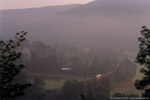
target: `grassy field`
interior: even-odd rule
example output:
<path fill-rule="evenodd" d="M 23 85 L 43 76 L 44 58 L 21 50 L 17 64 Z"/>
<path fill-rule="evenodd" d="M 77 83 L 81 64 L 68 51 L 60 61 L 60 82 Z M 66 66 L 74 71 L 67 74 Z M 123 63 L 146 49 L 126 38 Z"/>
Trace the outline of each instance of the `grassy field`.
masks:
<path fill-rule="evenodd" d="M 34 73 L 30 74 L 32 73 L 28 74 L 32 79 L 31 80 L 35 78 L 36 77 L 40 78 L 40 79 L 44 80 L 45 84 L 44 88 L 47 89 L 58 89 L 62 88 L 63 85 L 66 80 L 72 80 L 83 81 L 90 80 L 93 78 L 89 77 L 85 78 L 80 76 L 76 76 L 62 75 L 53 75 L 45 74 L 39 73 L 41 74 L 37 73 L 32 74 Z"/>
<path fill-rule="evenodd" d="M 47 89 L 60 89 L 63 85 L 65 81 L 65 79 L 60 79 L 56 80 L 58 79 L 55 79 L 51 80 L 53 79 L 49 80 L 47 80 L 49 79 L 45 80 L 45 84 L 44 88 Z"/>
<path fill-rule="evenodd" d="M 57 75 L 43 75 L 37 74 L 34 76 L 37 76 L 44 80 L 45 81 L 45 85 L 44 88 L 47 89 L 58 89 L 62 88 L 63 85 L 66 80 L 73 80 L 84 81 L 84 78 L 78 77 L 64 76 L 62 77 L 61 75 L 61 77 Z M 111 92 L 111 96 L 112 95 L 115 93 L 131 94 L 133 93 L 136 94 L 141 95 L 141 91 L 137 90 L 134 85 L 134 83 L 136 79 L 140 79 L 142 76 L 141 72 L 140 74 L 140 68 L 142 67 L 137 67 L 135 76 L 134 77 L 131 81 L 120 83 L 115 83 L 115 85 Z M 85 80 L 89 80 L 92 78 L 89 78 Z"/>
<path fill-rule="evenodd" d="M 63 86 L 65 81 L 67 80 L 71 80 L 84 81 L 89 80 L 92 78 L 83 79 L 85 78 L 78 77 L 74 78 L 76 77 L 62 78 L 57 77 L 56 79 L 46 79 L 45 82 L 45 87 L 43 88 L 50 89 L 59 89 L 63 87 L 61 86 Z"/>
<path fill-rule="evenodd" d="M 111 95 L 113 95 L 115 93 L 130 94 L 134 94 L 132 93 L 136 94 L 141 95 L 141 91 L 137 90 L 134 85 L 134 82 L 133 81 L 129 81 L 129 82 L 120 83 L 116 84 L 118 86 L 116 87 L 111 91 Z"/>
<path fill-rule="evenodd" d="M 136 70 L 136 73 L 133 79 L 130 81 L 125 82 L 121 83 L 115 83 L 115 87 L 116 86 L 113 90 L 112 88 L 111 95 L 113 95 L 115 93 L 129 94 L 134 94 L 132 93 L 136 94 L 141 95 L 142 91 L 137 90 L 134 85 L 135 81 L 135 80 L 140 79 L 144 76 L 140 73 L 140 68 L 142 68 L 138 66 Z"/>
<path fill-rule="evenodd" d="M 131 80 L 134 81 L 138 79 L 140 79 L 144 76 L 142 75 L 144 74 L 140 73 L 140 69 L 143 67 L 137 66 L 136 73 L 133 79 Z"/>
<path fill-rule="evenodd" d="M 125 52 L 125 53 L 128 58 L 129 59 L 134 63 L 136 64 L 137 67 L 135 76 L 133 76 L 135 77 L 131 80 L 134 81 L 138 79 L 140 79 L 144 76 L 140 73 L 140 69 L 143 67 L 139 65 L 140 64 L 135 63 L 135 57 L 136 59 L 137 52 Z"/>
<path fill-rule="evenodd" d="M 63 85 L 66 80 L 73 80 L 84 81 L 84 78 L 79 77 L 67 76 L 51 75 L 47 75 L 35 74 L 35 76 L 39 76 L 41 78 L 45 80 L 45 84 L 44 88 L 47 89 L 60 89 Z M 140 72 L 140 68 L 142 68 L 138 66 L 136 70 L 136 73 L 134 77 L 131 81 L 120 83 L 114 83 L 115 85 L 116 86 L 112 89 L 111 94 L 112 95 L 115 93 L 132 94 L 132 93 L 140 95 L 141 93 L 141 91 L 137 90 L 134 85 L 135 80 L 142 78 L 142 74 Z M 88 78 L 85 80 L 89 80 L 92 78 Z"/>
<path fill-rule="evenodd" d="M 30 74 L 30 76 L 39 77 L 45 81 L 45 85 L 44 88 L 47 89 L 60 89 L 63 85 L 66 80 L 73 80 L 84 81 L 85 79 L 83 77 L 79 76 L 78 77 L 66 75 L 67 76 L 58 75 L 54 75 L 44 74 L 40 73 L 42 74 L 37 73 L 39 74 Z M 136 73 L 134 77 L 131 81 L 119 83 L 114 83 L 114 87 L 111 92 L 111 95 L 115 93 L 131 94 L 133 93 L 136 94 L 140 95 L 141 93 L 141 91 L 137 90 L 134 85 L 135 80 L 142 78 L 143 75 L 140 72 L 140 70 L 141 66 L 137 65 Z M 127 57 L 128 57 L 133 63 L 136 56 L 136 53 L 134 52 L 126 52 Z M 93 78 L 88 78 L 85 80 L 89 80 Z"/>
<path fill-rule="evenodd" d="M 115 93 L 131 94 L 133 93 L 136 94 L 141 95 L 142 91 L 137 90 L 134 85 L 135 81 L 135 80 L 140 79 L 144 76 L 140 73 L 140 69 L 142 68 L 140 65 L 136 64 L 137 66 L 136 73 L 132 80 L 127 82 L 121 83 L 116 83 L 115 85 L 116 87 L 111 91 L 111 95 Z M 125 53 L 129 60 L 130 59 L 133 63 L 135 60 L 135 58 L 137 53 L 135 52 L 127 52 Z"/>

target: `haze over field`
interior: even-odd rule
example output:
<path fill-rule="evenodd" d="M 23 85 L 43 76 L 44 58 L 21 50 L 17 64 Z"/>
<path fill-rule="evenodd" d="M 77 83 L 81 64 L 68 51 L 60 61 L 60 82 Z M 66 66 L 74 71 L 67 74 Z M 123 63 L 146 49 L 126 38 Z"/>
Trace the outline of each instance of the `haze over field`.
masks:
<path fill-rule="evenodd" d="M 149 11 L 150 7 L 150 0 L 143 0 L 145 1 L 137 0 L 136 1 L 130 0 L 126 0 L 122 1 L 118 0 L 96 0 L 88 4 L 76 5 L 54 6 L 49 6 L 45 7 L 28 9 L 14 10 L 0 10 L 1 16 L 0 15 L 1 25 L 1 34 L 5 35 L 13 33 L 19 30 L 27 30 L 30 34 L 30 39 L 37 40 L 41 40 L 48 44 L 56 44 L 67 43 L 65 44 L 95 45 L 118 48 L 125 49 L 130 49 L 135 50 L 136 46 L 136 39 L 139 33 L 139 29 L 140 29 L 142 25 L 149 25 L 150 20 L 148 19 L 150 15 Z"/>
<path fill-rule="evenodd" d="M 109 100 L 111 96 L 118 97 L 137 97 L 141 96 L 141 91 L 137 91 L 134 85 L 136 79 L 143 77 L 139 72 L 140 67 L 134 63 L 139 44 L 137 38 L 141 36 L 140 31 L 143 25 L 150 27 L 150 0 L 29 0 L 0 0 L 0 24 L 0 40 L 5 40 L 0 42 L 0 61 L 1 69 L 5 69 L 10 70 L 5 66 L 11 67 L 11 62 L 10 66 L 5 63 L 9 63 L 9 58 L 7 62 L 6 58 L 12 57 L 9 51 L 14 50 L 11 54 L 20 52 L 23 56 L 17 60 L 19 58 L 10 58 L 10 62 L 12 61 L 23 64 L 26 66 L 14 79 L 12 83 L 18 83 L 31 82 L 32 86 L 25 91 L 25 95 L 14 100 L 85 100 L 84 97 L 91 98 L 94 100 Z M 20 42 L 24 40 L 24 34 L 27 40 L 20 45 Z M 3 75 L 2 71 L 0 71 L 0 80 Z M 26 36 L 26 30 L 28 33 Z M 18 33 L 14 36 L 17 31 Z M 0 99 L 1 97 L 1 92 L 0 93 Z M 18 49 L 13 49 L 19 47 Z M 144 47 L 140 49 L 146 48 Z"/>
<path fill-rule="evenodd" d="M 21 29 L 29 31 L 30 35 L 30 39 L 39 40 L 45 41 L 48 44 L 58 44 L 62 43 L 83 44 L 83 45 L 87 44 L 94 45 L 96 44 L 101 46 L 105 45 L 109 47 L 110 46 L 119 47 L 123 45 L 121 48 L 128 49 L 134 49 L 136 44 L 136 38 L 138 35 L 141 25 L 149 25 L 149 21 L 148 19 L 150 15 L 149 11 L 150 7 L 150 1 L 148 0 L 140 1 L 142 0 L 131 1 L 133 0 L 124 0 L 126 1 L 114 0 L 110 1 L 106 0 L 97 0 L 88 4 L 80 5 L 53 6 L 52 7 L 48 6 L 47 7 L 27 9 L 17 10 L 5 10 L 1 11 L 1 34 L 10 34 L 15 32 Z"/>

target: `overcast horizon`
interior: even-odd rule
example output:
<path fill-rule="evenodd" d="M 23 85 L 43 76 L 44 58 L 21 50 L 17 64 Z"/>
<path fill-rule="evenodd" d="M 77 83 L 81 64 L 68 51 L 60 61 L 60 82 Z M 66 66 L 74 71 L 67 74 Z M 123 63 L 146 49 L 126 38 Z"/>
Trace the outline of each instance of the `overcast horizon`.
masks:
<path fill-rule="evenodd" d="M 142 81 L 143 75 L 140 70 L 143 69 L 141 63 L 150 60 L 149 46 L 150 40 L 150 0 L 0 0 L 0 91 L 0 100 L 61 100 L 108 100 L 118 98 L 140 99 L 144 98 L 139 89 L 144 87 L 138 82 L 141 82 L 149 76 L 145 76 Z M 143 88 L 147 91 L 147 85 Z M 25 88 L 28 86 L 32 86 L 27 89 Z M 147 70 L 148 66 L 144 68 Z"/>
<path fill-rule="evenodd" d="M 14 1 L 6 0 L 0 0 L 0 10 L 13 9 L 17 9 L 32 8 L 40 7 L 49 6 L 63 5 L 76 4 L 84 4 L 88 3 L 92 1 L 95 1 L 93 0 L 68 0 L 70 1 L 66 0 L 60 0 L 62 1 L 58 0 L 43 0 L 45 1 L 41 0 L 29 0 L 31 1 L 23 0 L 12 0 Z"/>

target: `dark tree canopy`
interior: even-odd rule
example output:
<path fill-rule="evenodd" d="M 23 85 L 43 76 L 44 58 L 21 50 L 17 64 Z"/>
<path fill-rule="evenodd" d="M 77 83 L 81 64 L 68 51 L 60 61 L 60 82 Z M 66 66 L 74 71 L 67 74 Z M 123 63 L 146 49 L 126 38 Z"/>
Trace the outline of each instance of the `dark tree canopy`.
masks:
<path fill-rule="evenodd" d="M 21 69 L 23 69 L 25 66 L 23 64 L 19 64 L 18 61 L 18 60 L 21 56 L 21 52 L 19 52 L 19 49 L 17 49 L 25 39 L 24 37 L 27 33 L 28 32 L 21 31 L 20 33 L 16 33 L 15 39 L 13 40 L 6 41 L 6 42 L 2 40 L 0 42 L 0 100 L 14 100 L 16 97 L 24 95 L 24 90 L 31 85 L 30 83 L 26 83 L 22 84 L 18 82 L 13 82 L 14 77 L 20 73 Z"/>
<path fill-rule="evenodd" d="M 142 90 L 144 91 L 142 95 L 142 96 L 147 97 L 149 97 L 150 99 L 150 29 L 146 28 L 148 27 L 143 26 L 141 32 L 141 34 L 142 36 L 138 38 L 139 43 L 140 41 L 139 48 L 140 50 L 139 51 L 136 58 L 136 62 L 139 63 L 139 64 L 144 66 L 144 68 L 142 68 L 140 72 L 144 74 L 144 75 L 143 79 L 139 80 L 136 80 L 135 85 L 137 89 Z"/>

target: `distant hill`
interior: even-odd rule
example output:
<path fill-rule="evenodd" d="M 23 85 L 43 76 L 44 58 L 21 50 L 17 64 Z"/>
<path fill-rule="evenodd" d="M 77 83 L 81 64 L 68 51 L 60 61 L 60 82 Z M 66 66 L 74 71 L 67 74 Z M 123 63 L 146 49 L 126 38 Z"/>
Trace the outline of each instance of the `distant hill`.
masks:
<path fill-rule="evenodd" d="M 42 14 L 46 14 L 46 13 L 50 15 L 53 15 L 67 10 L 72 9 L 76 7 L 80 6 L 80 4 L 74 4 L 70 5 L 66 5 L 54 6 L 49 6 L 36 8 L 32 8 L 20 9 L 4 10 L 0 10 L 1 17 L 2 16 L 13 16 L 20 15 L 24 15 L 28 14 L 29 15 Z"/>
<path fill-rule="evenodd" d="M 94 45 L 107 48 L 126 50 L 136 50 L 138 45 L 137 44 L 137 38 L 139 35 L 141 26 L 143 25 L 150 26 L 150 12 L 149 14 L 150 8 L 150 0 L 96 0 L 88 4 L 80 5 L 70 5 L 66 6 L 48 7 L 36 8 L 16 10 L 12 10 L 0 11 L 1 17 L 0 15 L 0 20 L 2 20 L 1 29 L 1 35 L 3 32 L 3 38 L 11 34 L 20 30 L 24 30 L 29 32 L 28 38 L 32 40 L 39 40 L 43 41 L 48 44 L 59 44 L 61 45 L 68 44 L 66 45 L 85 46 Z"/>
<path fill-rule="evenodd" d="M 114 15 L 115 16 L 121 15 L 121 16 L 125 15 L 129 15 L 129 14 L 133 15 L 137 14 L 136 15 L 148 13 L 150 9 L 150 1 L 148 0 L 135 0 L 137 1 L 133 0 L 98 0 L 91 2 L 88 4 L 74 8 L 75 9 L 71 9 L 64 14 L 71 14 L 76 15 L 76 16 L 80 14 L 81 15 L 87 15 L 92 16 L 90 15 L 96 16 L 94 15 L 106 16 L 110 15 L 110 16 Z"/>
<path fill-rule="evenodd" d="M 50 6 L 34 8 L 18 9 L 2 10 L 0 10 L 0 27 L 1 31 L 0 32 L 0 36 L 2 33 L 5 38 L 7 33 L 8 35 L 16 31 L 20 31 L 19 30 L 26 28 L 25 27 L 24 25 L 23 28 L 21 26 L 27 23 L 31 23 L 29 22 L 41 19 L 45 16 L 47 16 L 49 19 L 52 15 L 53 16 L 58 13 L 65 11 L 69 9 L 74 9 L 72 8 L 77 7 L 81 5 L 79 4 L 73 4 L 69 5 L 65 5 L 55 6 Z M 21 27 L 20 29 L 16 28 L 17 27 Z"/>

